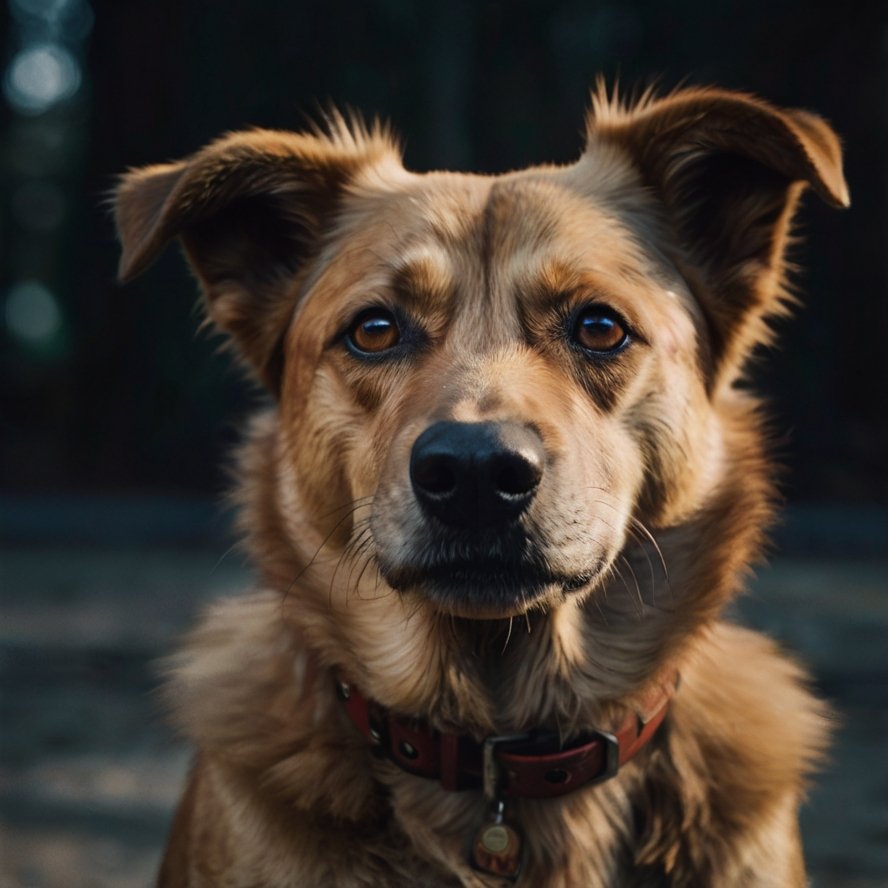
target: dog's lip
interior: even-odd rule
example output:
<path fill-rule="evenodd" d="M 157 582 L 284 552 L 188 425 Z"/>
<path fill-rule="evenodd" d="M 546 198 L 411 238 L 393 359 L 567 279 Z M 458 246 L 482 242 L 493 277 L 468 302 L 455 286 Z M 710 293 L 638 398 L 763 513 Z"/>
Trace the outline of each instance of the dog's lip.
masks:
<path fill-rule="evenodd" d="M 572 588 L 578 588 L 590 580 L 592 576 L 585 573 L 578 576 L 561 574 L 541 569 L 533 564 L 519 564 L 490 560 L 483 561 L 458 561 L 435 564 L 421 573 L 425 578 L 437 581 L 472 582 L 479 579 L 494 578 L 504 582 L 511 582 L 519 586 L 546 585 L 562 585 Z"/>
<path fill-rule="evenodd" d="M 424 561 L 413 564 L 406 563 L 397 566 L 383 567 L 383 574 L 390 585 L 397 589 L 423 585 L 431 582 L 461 584 L 497 578 L 501 581 L 510 581 L 518 585 L 535 585 L 541 582 L 556 582 L 555 578 L 535 563 L 528 561 L 519 561 L 490 558 L 464 559 L 455 558 Z"/>
<path fill-rule="evenodd" d="M 506 561 L 498 559 L 483 558 L 470 560 L 458 559 L 437 561 L 421 565 L 401 565 L 397 567 L 380 566 L 383 577 L 390 586 L 400 592 L 414 591 L 432 600 L 447 610 L 461 615 L 484 614 L 499 616 L 522 612 L 541 600 L 552 595 L 566 595 L 584 588 L 594 581 L 600 572 L 600 565 L 575 573 L 558 573 L 530 560 Z"/>

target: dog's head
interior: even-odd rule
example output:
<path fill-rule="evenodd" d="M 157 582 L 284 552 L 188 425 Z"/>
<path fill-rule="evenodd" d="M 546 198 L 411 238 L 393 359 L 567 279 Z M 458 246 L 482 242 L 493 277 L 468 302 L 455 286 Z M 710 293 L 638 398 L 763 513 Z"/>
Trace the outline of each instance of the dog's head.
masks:
<path fill-rule="evenodd" d="M 734 386 L 752 349 L 767 338 L 767 318 L 779 312 L 785 299 L 783 258 L 791 215 L 805 184 L 835 206 L 848 204 L 837 139 L 823 120 L 804 112 L 779 110 L 746 95 L 694 88 L 627 108 L 600 93 L 588 118 L 586 150 L 573 165 L 536 167 L 500 176 L 407 172 L 388 133 L 335 118 L 326 132 L 301 135 L 262 131 L 231 134 L 182 162 L 130 172 L 116 195 L 124 279 L 143 271 L 170 239 L 179 237 L 205 295 L 209 314 L 277 400 L 274 440 L 275 503 L 294 547 L 307 562 L 322 545 L 357 556 L 363 578 L 346 568 L 322 593 L 355 583 L 444 613 L 471 618 L 503 617 L 592 598 L 618 568 L 632 540 L 700 518 L 727 487 L 762 487 L 760 479 L 743 477 L 750 450 L 759 454 L 747 407 Z M 701 556 L 686 536 L 687 560 Z"/>

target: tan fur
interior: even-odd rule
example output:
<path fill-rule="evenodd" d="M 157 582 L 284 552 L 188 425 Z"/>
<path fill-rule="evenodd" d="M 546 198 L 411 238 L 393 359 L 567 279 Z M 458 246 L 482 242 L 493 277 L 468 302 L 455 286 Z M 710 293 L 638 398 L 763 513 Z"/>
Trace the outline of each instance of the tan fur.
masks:
<path fill-rule="evenodd" d="M 651 686 L 677 667 L 683 680 L 656 740 L 609 782 L 555 799 L 519 800 L 509 809 L 527 837 L 522 886 L 802 886 L 805 880 L 796 814 L 806 777 L 824 745 L 827 714 L 805 688 L 805 675 L 761 636 L 723 622 L 722 613 L 760 549 L 771 512 L 770 476 L 756 401 L 740 387 L 744 364 L 786 302 L 784 254 L 793 210 L 804 184 L 835 205 L 848 204 L 837 139 L 821 119 L 722 90 L 694 88 L 626 107 L 600 90 L 588 119 L 586 151 L 573 166 L 534 168 L 498 177 L 406 172 L 388 133 L 333 117 L 328 131 L 302 135 L 257 131 L 227 136 L 183 162 L 133 171 L 122 178 L 117 205 L 124 278 L 142 271 L 174 236 L 180 238 L 205 294 L 209 314 L 276 399 L 253 423 L 241 452 L 238 490 L 242 530 L 261 577 L 261 590 L 214 606 L 172 664 L 168 694 L 179 725 L 199 750 L 159 880 L 165 885 L 496 885 L 499 881 L 471 870 L 465 849 L 486 805 L 478 792 L 453 793 L 374 758 L 334 697 L 334 669 L 393 711 L 425 719 L 437 728 L 483 736 L 538 727 L 556 728 L 566 737 L 591 727 L 613 728 Z M 513 422 L 536 429 L 546 453 L 546 475 L 524 520 L 539 557 L 558 575 L 590 577 L 576 592 L 554 583 L 505 605 L 487 590 L 443 600 L 409 577 L 430 533 L 407 478 L 411 447 L 423 430 L 440 420 Z M 404 313 L 421 329 L 424 345 L 382 364 L 357 358 L 343 346 L 342 333 L 363 309 L 381 305 Z M 607 360 L 587 360 L 569 343 L 563 316 L 586 303 L 603 303 L 620 313 L 634 331 L 629 347 Z"/>

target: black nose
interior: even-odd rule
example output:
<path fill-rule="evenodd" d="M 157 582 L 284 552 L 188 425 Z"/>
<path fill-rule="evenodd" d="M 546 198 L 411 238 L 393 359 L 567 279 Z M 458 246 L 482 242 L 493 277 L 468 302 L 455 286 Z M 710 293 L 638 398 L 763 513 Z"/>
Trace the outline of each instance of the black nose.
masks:
<path fill-rule="evenodd" d="M 467 528 L 486 527 L 508 523 L 517 519 L 530 503 L 542 479 L 545 455 L 542 443 L 536 432 L 519 424 L 487 422 L 477 423 L 439 422 L 425 430 L 414 443 L 410 463 L 410 476 L 415 495 L 425 512 L 452 527 Z"/>

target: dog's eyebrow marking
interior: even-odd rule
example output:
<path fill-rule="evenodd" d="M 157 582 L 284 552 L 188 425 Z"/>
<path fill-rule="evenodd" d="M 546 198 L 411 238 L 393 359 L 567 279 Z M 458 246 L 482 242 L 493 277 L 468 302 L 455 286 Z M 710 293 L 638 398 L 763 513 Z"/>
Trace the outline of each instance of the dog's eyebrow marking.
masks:
<path fill-rule="evenodd" d="M 417 298 L 437 300 L 446 300 L 454 289 L 454 278 L 451 258 L 444 251 L 426 244 L 409 252 L 399 260 L 393 269 L 392 286 L 396 293 L 402 298 L 409 301 Z"/>
<path fill-rule="evenodd" d="M 603 295 L 607 289 L 587 273 L 583 273 L 567 260 L 556 258 L 549 258 L 536 271 L 529 273 L 519 285 L 524 298 L 530 306 L 538 310 L 546 310 L 570 301 L 575 294 L 581 293 L 589 295 L 598 293 Z"/>
<path fill-rule="evenodd" d="M 582 276 L 565 261 L 557 259 L 550 259 L 543 264 L 539 270 L 529 282 L 530 286 L 529 291 L 540 301 L 550 302 L 557 299 L 565 294 L 579 289 L 583 284 Z"/>
<path fill-rule="evenodd" d="M 545 309 L 577 296 L 608 301 L 608 296 L 626 291 L 627 286 L 640 282 L 648 286 L 650 281 L 643 272 L 625 262 L 617 264 L 613 269 L 594 266 L 578 267 L 576 263 L 556 255 L 545 260 L 536 271 L 528 274 L 521 285 L 526 297 L 536 307 Z M 678 294 L 672 293 L 673 298 L 679 299 Z"/>

